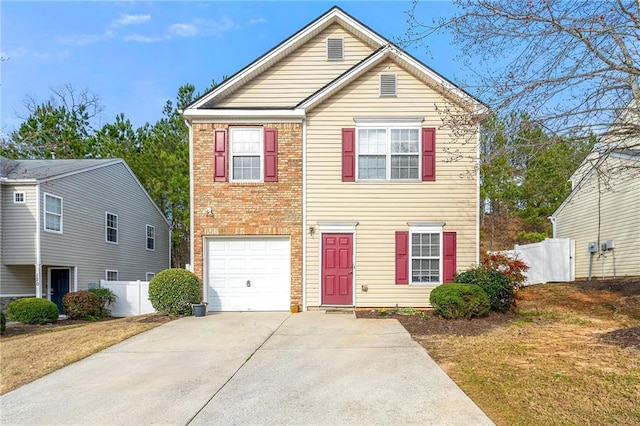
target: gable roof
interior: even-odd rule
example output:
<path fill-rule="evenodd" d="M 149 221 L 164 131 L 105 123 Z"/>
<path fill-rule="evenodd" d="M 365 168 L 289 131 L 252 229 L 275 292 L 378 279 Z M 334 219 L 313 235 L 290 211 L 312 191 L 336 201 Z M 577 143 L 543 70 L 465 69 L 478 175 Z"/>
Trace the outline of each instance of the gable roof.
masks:
<path fill-rule="evenodd" d="M 571 192 L 552 214 L 550 217 L 555 219 L 558 215 L 571 201 L 582 188 L 590 178 L 606 160 L 609 157 L 618 158 L 640 163 L 640 149 L 622 149 L 601 153 L 596 159 L 587 157 L 577 169 L 578 170 L 582 169 L 586 164 L 588 162 L 592 161 L 593 163 L 575 186 Z M 572 179 L 576 175 L 577 171 L 572 175 Z M 598 153 L 598 151 L 594 151 L 593 152 Z"/>
<path fill-rule="evenodd" d="M 314 105 L 332 94 L 385 58 L 392 57 L 401 61 L 419 76 L 428 78 L 441 87 L 448 90 L 463 101 L 474 105 L 474 109 L 480 111 L 489 111 L 487 106 L 429 67 L 395 45 L 335 5 L 318 18 L 272 49 L 216 87 L 188 105 L 182 112 L 185 117 L 206 116 L 211 115 L 212 110 L 216 110 L 216 115 L 241 116 L 243 111 L 255 110 L 259 108 L 215 108 L 215 101 L 224 97 L 265 71 L 291 53 L 332 24 L 338 23 L 364 42 L 377 49 L 372 54 L 301 102 L 294 108 L 276 108 L 262 109 L 267 115 L 304 117 L 305 109 Z"/>
<path fill-rule="evenodd" d="M 136 176 L 123 159 L 62 159 L 40 160 L 14 160 L 0 157 L 0 183 L 24 183 L 33 184 L 45 182 L 81 173 L 100 168 L 118 164 L 122 164 L 142 190 L 148 199 L 168 225 L 171 226 L 164 214 L 154 201 Z"/>
<path fill-rule="evenodd" d="M 12 181 L 19 180 L 23 180 L 42 181 L 77 173 L 91 169 L 101 167 L 119 162 L 125 162 L 120 159 L 72 159 L 50 160 L 11 160 L 0 156 L 0 179 Z"/>

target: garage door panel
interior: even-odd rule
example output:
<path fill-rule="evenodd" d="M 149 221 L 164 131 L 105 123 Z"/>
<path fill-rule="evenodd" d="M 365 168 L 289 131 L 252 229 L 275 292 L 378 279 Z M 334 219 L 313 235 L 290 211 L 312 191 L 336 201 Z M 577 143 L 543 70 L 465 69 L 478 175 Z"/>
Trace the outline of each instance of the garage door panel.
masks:
<path fill-rule="evenodd" d="M 208 266 L 207 283 L 209 310 L 216 311 L 276 310 L 289 310 L 290 300 L 290 242 L 288 238 L 209 238 L 206 243 Z M 250 280 L 250 286 L 246 285 Z"/>

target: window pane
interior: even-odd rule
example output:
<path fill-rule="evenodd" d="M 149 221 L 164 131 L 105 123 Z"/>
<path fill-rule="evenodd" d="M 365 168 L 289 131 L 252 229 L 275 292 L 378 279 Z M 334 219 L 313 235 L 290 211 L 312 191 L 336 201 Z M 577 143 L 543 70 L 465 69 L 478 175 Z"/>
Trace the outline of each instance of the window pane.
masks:
<path fill-rule="evenodd" d="M 60 231 L 61 229 L 61 225 L 60 227 L 61 220 L 60 216 L 57 216 L 53 214 L 46 214 L 45 222 L 45 226 L 47 230 Z"/>
<path fill-rule="evenodd" d="M 418 179 L 418 155 L 392 155 L 391 160 L 391 179 Z"/>
<path fill-rule="evenodd" d="M 358 133 L 358 154 L 385 154 L 386 150 L 386 130 L 382 129 L 360 129 Z"/>
<path fill-rule="evenodd" d="M 260 135 L 261 129 L 232 129 L 231 134 L 231 142 L 232 144 L 231 148 L 233 155 L 240 154 L 260 154 L 261 151 L 260 146 Z"/>
<path fill-rule="evenodd" d="M 47 195 L 45 200 L 46 202 L 46 212 L 61 214 L 61 199 Z"/>
<path fill-rule="evenodd" d="M 358 179 L 385 179 L 386 171 L 386 156 L 363 155 L 358 157 Z"/>
<path fill-rule="evenodd" d="M 391 129 L 391 153 L 419 153 L 419 142 L 418 135 L 419 137 L 418 129 Z"/>
<path fill-rule="evenodd" d="M 260 156 L 246 156 L 244 157 L 233 157 L 233 180 L 260 180 Z"/>

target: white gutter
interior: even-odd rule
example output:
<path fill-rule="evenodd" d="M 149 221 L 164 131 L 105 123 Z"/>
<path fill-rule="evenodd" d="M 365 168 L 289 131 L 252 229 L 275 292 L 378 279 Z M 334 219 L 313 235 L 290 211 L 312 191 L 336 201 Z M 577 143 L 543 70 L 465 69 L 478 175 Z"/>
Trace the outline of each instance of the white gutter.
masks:
<path fill-rule="evenodd" d="M 551 221 L 552 225 L 552 238 L 556 238 L 556 217 L 552 215 L 553 216 L 546 217 Z"/>
<path fill-rule="evenodd" d="M 306 186 L 307 182 L 307 124 L 306 120 L 303 120 L 302 149 L 302 262 L 303 260 L 302 269 L 302 310 L 303 312 L 307 310 L 307 301 L 306 297 L 307 289 L 307 279 L 306 275 L 307 265 L 306 261 L 307 255 L 306 253 L 307 249 L 306 222 L 307 222 Z"/>
<path fill-rule="evenodd" d="M 183 110 L 183 116 L 186 118 L 210 118 L 257 117 L 268 119 L 269 118 L 294 118 L 301 119 L 305 117 L 305 109 L 295 108 L 297 109 L 276 109 L 272 110 L 264 109 L 204 109 L 200 110 L 194 109 Z"/>
<path fill-rule="evenodd" d="M 194 265 L 194 192 L 194 184 L 193 161 L 193 127 L 190 121 L 185 118 L 185 123 L 189 130 L 189 169 L 190 201 L 189 205 L 190 223 L 190 252 L 189 256 L 190 262 L 190 269 L 193 273 Z"/>
<path fill-rule="evenodd" d="M 40 184 L 36 184 L 36 221 L 35 219 L 36 227 L 35 234 L 36 238 L 35 245 L 36 245 L 35 250 L 36 263 L 35 268 L 36 292 L 36 297 L 41 298 L 43 297 L 42 280 L 41 240 L 40 225 L 41 218 L 40 211 L 41 200 L 40 197 Z"/>

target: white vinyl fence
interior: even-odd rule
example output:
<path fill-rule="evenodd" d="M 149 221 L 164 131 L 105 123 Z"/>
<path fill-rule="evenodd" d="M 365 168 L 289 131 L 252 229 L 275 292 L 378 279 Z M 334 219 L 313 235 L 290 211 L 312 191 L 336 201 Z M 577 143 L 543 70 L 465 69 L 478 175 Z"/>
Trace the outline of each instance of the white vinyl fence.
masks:
<path fill-rule="evenodd" d="M 117 297 L 115 302 L 111 309 L 111 316 L 116 317 L 126 317 L 139 315 L 156 312 L 148 298 L 149 281 L 112 281 L 100 280 L 100 286 L 109 289 L 114 292 Z"/>
<path fill-rule="evenodd" d="M 521 260 L 525 262 L 530 268 L 526 273 L 527 279 L 526 284 L 537 284 L 549 282 L 567 282 L 575 280 L 575 241 L 567 238 L 565 239 L 554 238 L 546 239 L 539 243 L 524 245 L 515 245 L 514 250 L 504 251 L 503 253 L 517 256 Z"/>

